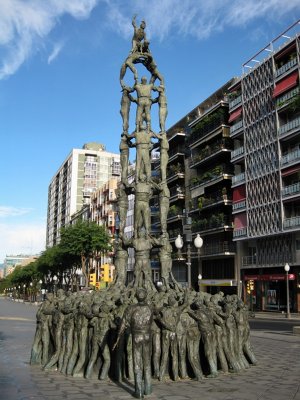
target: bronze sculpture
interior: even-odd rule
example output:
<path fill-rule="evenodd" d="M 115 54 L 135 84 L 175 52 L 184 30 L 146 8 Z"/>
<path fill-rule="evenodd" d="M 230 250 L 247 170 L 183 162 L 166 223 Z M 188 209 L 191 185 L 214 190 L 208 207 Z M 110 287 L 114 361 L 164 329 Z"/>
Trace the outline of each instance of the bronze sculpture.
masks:
<path fill-rule="evenodd" d="M 133 20 L 134 32 L 131 50 L 121 67 L 120 82 L 122 89 L 121 107 L 122 131 L 120 142 L 121 178 L 117 194 L 119 221 L 119 228 L 116 235 L 114 261 L 116 271 L 113 283 L 104 290 L 90 292 L 79 292 L 69 296 L 58 289 L 57 296 L 48 293 L 37 314 L 37 327 L 31 354 L 31 363 L 40 365 L 46 369 L 55 368 L 64 374 L 91 379 L 96 371 L 100 380 L 115 378 L 119 381 L 126 378 L 135 383 L 134 396 L 140 398 L 152 392 L 152 377 L 162 381 L 168 378 L 169 370 L 173 380 L 194 378 L 199 381 L 206 377 L 216 377 L 220 369 L 224 372 L 238 372 L 257 363 L 249 338 L 248 309 L 236 295 L 226 296 L 221 292 L 213 296 L 206 293 L 198 293 L 191 289 L 183 289 L 172 275 L 172 246 L 169 239 L 167 220 L 170 202 L 170 193 L 167 183 L 167 172 L 169 144 L 165 126 L 168 111 L 164 80 L 151 54 L 145 32 L 145 21 L 138 28 L 135 16 Z M 153 194 L 158 195 L 160 231 L 156 236 L 151 232 L 151 220 L 150 201 Z M 135 195 L 134 216 L 134 232 L 132 237 L 128 237 L 125 230 L 129 195 Z M 155 248 L 160 265 L 160 286 L 153 283 L 150 255 Z M 160 177 L 152 177 L 151 152 L 154 146 L 160 153 Z M 129 156 L 131 147 L 136 147 L 136 167 L 132 180 L 128 181 Z M 133 249 L 135 260 L 132 282 L 127 282 L 128 251 Z M 154 104 L 158 104 L 159 134 L 154 131 L 151 121 L 151 111 Z M 128 130 L 132 102 L 137 103 L 134 129 Z M 149 81 L 144 77 L 139 81 L 137 63 L 151 74 Z M 133 74 L 134 86 L 125 85 L 126 72 Z M 207 363 L 209 367 L 208 373 L 202 365 Z M 158 92 L 157 98 L 152 98 L 152 92 Z"/>

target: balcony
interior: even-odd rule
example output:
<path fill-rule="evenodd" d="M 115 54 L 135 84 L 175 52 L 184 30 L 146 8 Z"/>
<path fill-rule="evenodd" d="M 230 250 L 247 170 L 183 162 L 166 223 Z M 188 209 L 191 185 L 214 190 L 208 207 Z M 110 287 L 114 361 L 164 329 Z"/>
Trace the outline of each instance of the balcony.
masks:
<path fill-rule="evenodd" d="M 285 186 L 282 190 L 282 197 L 284 197 L 296 195 L 300 193 L 300 182 L 297 182 L 297 183 L 287 186 Z"/>
<path fill-rule="evenodd" d="M 243 256 L 242 259 L 242 268 L 248 268 L 250 267 L 255 268 L 257 266 L 256 261 L 256 255 L 251 255 L 253 256 Z"/>
<path fill-rule="evenodd" d="M 300 216 L 295 216 L 295 217 L 284 219 L 283 224 L 283 228 L 287 230 L 291 229 L 300 228 Z"/>
<path fill-rule="evenodd" d="M 178 179 L 184 179 L 184 172 L 173 172 L 169 174 L 167 174 L 167 183 L 173 182 L 177 180 Z"/>
<path fill-rule="evenodd" d="M 285 136 L 286 134 L 291 132 L 299 128 L 300 126 L 300 117 L 297 118 L 283 125 L 279 128 L 279 136 Z"/>
<path fill-rule="evenodd" d="M 184 189 L 183 187 L 178 186 L 176 187 L 171 188 L 170 193 L 170 202 L 185 198 L 185 194 Z"/>
<path fill-rule="evenodd" d="M 245 209 L 246 207 L 246 199 L 244 199 L 238 202 L 233 203 L 232 206 L 232 212 L 239 212 Z"/>
<path fill-rule="evenodd" d="M 168 230 L 169 238 L 170 241 L 175 241 L 175 240 L 180 233 L 182 236 L 182 230 L 181 228 L 177 228 L 177 229 Z"/>
<path fill-rule="evenodd" d="M 167 162 L 170 162 L 177 158 L 179 156 L 184 156 L 184 146 L 179 146 L 175 148 L 173 148 L 173 149 L 169 151 L 169 161 Z"/>
<path fill-rule="evenodd" d="M 157 206 L 150 206 L 151 216 L 155 216 L 159 215 L 159 207 Z"/>
<path fill-rule="evenodd" d="M 227 255 L 234 254 L 236 251 L 236 244 L 232 242 L 224 241 L 219 241 L 221 242 L 204 243 L 203 247 L 201 249 L 201 257 L 206 256 Z M 192 255 L 193 258 L 198 256 L 197 252 Z"/>
<path fill-rule="evenodd" d="M 245 173 L 243 172 L 241 173 L 236 175 L 232 177 L 232 186 L 239 185 L 245 182 Z"/>
<path fill-rule="evenodd" d="M 218 154 L 222 151 L 231 151 L 232 145 L 228 140 L 229 139 L 224 139 L 207 146 L 199 151 L 198 154 L 194 154 L 190 160 L 190 167 L 193 168 L 197 166 L 202 162 L 207 160 L 212 157 L 213 157 Z"/>
<path fill-rule="evenodd" d="M 297 149 L 293 151 L 286 154 L 287 155 L 282 156 L 280 163 L 281 163 L 281 166 L 285 166 L 290 164 L 296 161 L 299 161 L 300 159 L 300 149 Z"/>
<path fill-rule="evenodd" d="M 297 95 L 299 92 L 299 87 L 297 87 L 292 90 L 281 96 L 276 99 L 276 104 L 277 108 L 278 108 L 282 107 L 290 102 L 290 100 L 294 99 Z"/>
<path fill-rule="evenodd" d="M 241 95 L 237 97 L 233 100 L 229 102 L 229 109 L 230 111 L 234 108 L 238 106 L 242 103 L 242 97 Z"/>
<path fill-rule="evenodd" d="M 209 135 L 223 125 L 227 125 L 227 116 L 225 110 L 219 110 L 211 114 L 205 116 L 192 128 L 192 132 L 190 136 L 189 145 L 192 146 L 196 143 Z"/>
<path fill-rule="evenodd" d="M 235 161 L 239 158 L 244 155 L 244 146 L 242 146 L 236 149 L 231 152 L 231 162 Z"/>
<path fill-rule="evenodd" d="M 297 58 L 295 58 L 291 60 L 278 69 L 275 73 L 275 78 L 277 78 L 282 75 L 286 73 L 286 72 L 290 70 L 297 65 Z"/>
<path fill-rule="evenodd" d="M 182 208 L 178 207 L 175 205 L 174 205 L 169 208 L 169 210 L 167 220 L 168 223 L 174 222 L 182 219 L 183 217 L 183 212 Z"/>
<path fill-rule="evenodd" d="M 244 227 L 240 228 L 234 229 L 233 234 L 233 238 L 237 239 L 238 238 L 246 237 L 247 235 L 247 227 Z"/>
<path fill-rule="evenodd" d="M 242 130 L 243 126 L 243 122 L 241 119 L 240 121 L 230 127 L 230 137 L 232 137 L 239 133 Z"/>
<path fill-rule="evenodd" d="M 193 220 L 192 225 L 192 231 L 193 233 L 214 231 L 219 229 L 226 230 L 231 230 L 232 228 L 232 222 L 231 218 L 226 215 L 222 213 L 218 214 L 215 214 L 211 215 L 208 219 L 204 218 L 203 218 L 199 220 Z"/>

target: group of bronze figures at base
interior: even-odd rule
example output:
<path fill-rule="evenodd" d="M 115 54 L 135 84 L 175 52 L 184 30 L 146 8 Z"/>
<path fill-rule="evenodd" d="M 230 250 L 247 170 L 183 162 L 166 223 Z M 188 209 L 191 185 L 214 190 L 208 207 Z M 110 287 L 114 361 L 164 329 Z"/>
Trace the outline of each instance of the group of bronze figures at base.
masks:
<path fill-rule="evenodd" d="M 161 381 L 170 378 L 174 380 L 190 378 L 200 380 L 205 376 L 216 377 L 219 372 L 238 372 L 257 362 L 251 347 L 249 336 L 248 307 L 235 295 L 199 293 L 189 289 L 166 289 L 162 286 L 156 290 L 147 291 L 143 288 L 127 287 L 122 292 L 118 286 L 112 286 L 103 291 L 70 293 L 59 289 L 56 296 L 49 292 L 37 313 L 37 327 L 31 355 L 31 364 L 39 364 L 46 370 L 58 370 L 62 373 L 76 377 L 91 378 L 95 376 L 102 380 L 110 378 L 118 380 L 126 379 L 135 381 L 135 396 L 141 398 L 145 394 L 151 393 L 151 380 L 156 377 Z"/>

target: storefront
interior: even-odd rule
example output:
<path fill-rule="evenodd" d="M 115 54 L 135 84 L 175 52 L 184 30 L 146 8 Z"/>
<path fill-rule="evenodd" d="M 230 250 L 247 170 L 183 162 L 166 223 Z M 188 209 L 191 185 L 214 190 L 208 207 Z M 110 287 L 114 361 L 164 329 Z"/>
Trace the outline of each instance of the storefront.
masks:
<path fill-rule="evenodd" d="M 251 274 L 246 273 L 243 277 L 243 289 L 244 301 L 250 305 L 253 310 L 269 311 L 286 312 L 287 308 L 287 275 L 284 273 L 264 274 L 266 273 Z M 296 284 L 296 275 L 293 273 L 289 273 L 288 276 L 290 307 L 291 312 L 296 312 L 297 310 L 295 294 Z"/>

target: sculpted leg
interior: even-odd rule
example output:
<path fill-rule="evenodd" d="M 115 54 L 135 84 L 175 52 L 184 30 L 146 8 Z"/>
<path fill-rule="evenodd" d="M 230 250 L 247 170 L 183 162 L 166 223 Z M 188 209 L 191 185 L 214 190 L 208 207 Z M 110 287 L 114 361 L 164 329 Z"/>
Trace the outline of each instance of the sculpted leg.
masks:
<path fill-rule="evenodd" d="M 108 378 L 108 374 L 111 363 L 111 360 L 109 347 L 107 343 L 106 343 L 103 349 L 102 355 L 103 359 L 103 363 L 100 376 L 99 379 L 101 380 L 105 380 Z"/>

